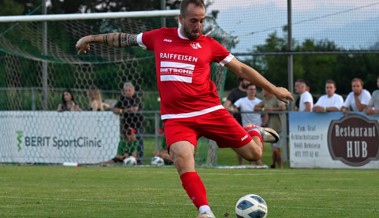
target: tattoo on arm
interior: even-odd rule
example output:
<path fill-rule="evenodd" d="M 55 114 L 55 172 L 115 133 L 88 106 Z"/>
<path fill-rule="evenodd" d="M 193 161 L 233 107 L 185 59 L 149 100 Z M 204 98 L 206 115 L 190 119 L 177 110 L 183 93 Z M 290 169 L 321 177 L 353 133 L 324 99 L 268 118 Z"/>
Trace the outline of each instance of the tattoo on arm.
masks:
<path fill-rule="evenodd" d="M 116 44 L 116 38 L 117 34 L 113 34 L 112 38 L 112 42 L 111 46 L 114 47 L 118 47 Z"/>
<path fill-rule="evenodd" d="M 102 39 L 102 43 L 105 45 L 113 47 L 126 47 L 138 45 L 137 40 L 137 35 L 133 34 L 121 33 L 107 33 L 109 34 L 104 34 Z M 95 42 L 95 35 L 93 38 Z"/>
<path fill-rule="evenodd" d="M 121 36 L 121 47 L 125 47 L 138 45 L 137 40 L 137 35 L 133 34 L 122 33 L 120 34 Z"/>
<path fill-rule="evenodd" d="M 103 35 L 103 44 L 108 45 L 108 34 L 104 34 L 106 35 Z"/>

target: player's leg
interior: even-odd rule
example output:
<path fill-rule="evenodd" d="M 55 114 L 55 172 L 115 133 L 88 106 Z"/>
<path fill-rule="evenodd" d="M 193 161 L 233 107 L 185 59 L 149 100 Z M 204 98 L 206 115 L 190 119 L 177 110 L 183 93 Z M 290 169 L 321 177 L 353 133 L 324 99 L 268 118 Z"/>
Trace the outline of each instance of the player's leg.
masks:
<path fill-rule="evenodd" d="M 256 161 L 261 159 L 263 152 L 263 143 L 260 137 L 256 135 L 254 136 L 252 136 L 252 140 L 247 144 L 241 147 L 231 147 L 236 153 L 248 161 Z"/>
<path fill-rule="evenodd" d="M 276 131 L 270 128 L 265 128 L 253 125 L 249 125 L 245 127 L 241 127 L 239 123 L 229 114 L 227 110 L 218 110 L 203 116 L 203 121 L 207 123 L 207 128 L 202 130 L 202 134 L 206 137 L 216 141 L 219 147 L 230 147 L 238 154 L 248 161 L 255 161 L 260 160 L 263 152 L 264 141 L 276 141 L 280 138 Z"/>
<path fill-rule="evenodd" d="M 194 157 L 195 147 L 197 143 L 198 134 L 193 126 L 198 127 L 198 125 L 195 125 L 192 118 L 187 119 L 173 119 L 164 121 L 166 141 L 168 146 L 170 156 L 179 174 L 183 187 L 195 206 L 198 208 L 200 214 L 198 218 L 210 218 L 215 217 L 209 206 L 205 187 L 200 177 L 197 173 L 195 167 L 195 161 Z"/>
<path fill-rule="evenodd" d="M 193 203 L 198 209 L 200 214 L 199 217 L 210 218 L 214 217 L 214 216 L 209 206 L 208 201 L 206 195 L 206 190 L 204 185 L 200 177 L 197 173 L 195 169 L 195 161 L 194 157 L 195 147 L 194 145 L 187 141 L 181 141 L 173 143 L 170 147 L 170 155 L 179 174 L 182 182 L 182 185 L 190 199 L 191 199 Z"/>

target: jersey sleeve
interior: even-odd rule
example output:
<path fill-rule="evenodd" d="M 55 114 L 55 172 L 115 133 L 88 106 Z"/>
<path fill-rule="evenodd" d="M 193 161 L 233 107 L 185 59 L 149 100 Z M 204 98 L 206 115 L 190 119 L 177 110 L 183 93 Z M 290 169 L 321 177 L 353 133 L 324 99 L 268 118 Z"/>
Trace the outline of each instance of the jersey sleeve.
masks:
<path fill-rule="evenodd" d="M 151 50 L 155 49 L 154 48 L 154 40 L 159 33 L 160 29 L 155 29 L 153 30 L 141 33 L 137 35 L 137 41 L 138 45 L 144 49 Z"/>
<path fill-rule="evenodd" d="M 213 62 L 216 62 L 223 66 L 231 61 L 234 57 L 225 47 L 218 42 L 212 38 L 211 37 L 212 43 L 212 49 L 214 52 L 213 59 L 214 57 Z"/>

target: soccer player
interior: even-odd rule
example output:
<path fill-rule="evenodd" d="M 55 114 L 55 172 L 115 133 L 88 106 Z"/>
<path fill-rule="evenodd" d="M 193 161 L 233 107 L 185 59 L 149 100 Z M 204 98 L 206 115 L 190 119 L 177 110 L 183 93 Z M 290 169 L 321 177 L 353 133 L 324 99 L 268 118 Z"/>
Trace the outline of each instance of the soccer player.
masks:
<path fill-rule="evenodd" d="M 254 69 L 236 59 L 231 53 L 215 40 L 202 34 L 202 29 L 205 18 L 205 6 L 203 0 L 185 0 L 181 1 L 179 20 L 180 24 L 179 28 L 161 28 L 141 33 L 137 35 L 125 33 L 111 33 L 85 36 L 77 41 L 76 47 L 79 54 L 88 53 L 91 43 L 97 43 L 115 47 L 139 46 L 146 49 L 154 51 L 156 63 L 157 84 L 161 99 L 161 118 L 164 124 L 166 138 L 170 154 L 182 182 L 183 187 L 190 198 L 199 211 L 199 218 L 215 218 L 207 199 L 205 187 L 195 168 L 194 153 L 198 138 L 203 136 L 216 141 L 220 148 L 229 147 L 248 161 L 253 161 L 261 159 L 262 153 L 263 140 L 274 141 L 278 140 L 278 134 L 273 130 L 254 126 L 246 131 L 221 104 L 215 85 L 210 78 L 211 62 L 217 62 L 226 67 L 238 77 L 245 78 L 254 84 L 270 91 L 281 101 L 293 100 L 292 95 L 287 89 L 273 85 Z"/>

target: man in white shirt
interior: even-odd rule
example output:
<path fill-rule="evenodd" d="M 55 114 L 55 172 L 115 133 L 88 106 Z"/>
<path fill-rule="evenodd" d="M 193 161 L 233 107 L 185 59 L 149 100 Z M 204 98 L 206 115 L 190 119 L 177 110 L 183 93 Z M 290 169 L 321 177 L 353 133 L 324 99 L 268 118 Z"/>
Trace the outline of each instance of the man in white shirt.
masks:
<path fill-rule="evenodd" d="M 371 94 L 365 89 L 363 89 L 363 84 L 364 84 L 362 80 L 358 78 L 354 78 L 352 81 L 352 92 L 350 92 L 345 101 L 341 110 L 344 114 L 348 114 L 349 111 L 358 112 L 360 112 L 364 110 L 364 109 L 368 104 L 371 98 Z"/>
<path fill-rule="evenodd" d="M 374 91 L 370 100 L 365 110 L 365 113 L 368 115 L 379 114 L 379 89 L 378 89 Z M 377 78 L 377 87 L 379 88 L 379 76 Z"/>
<path fill-rule="evenodd" d="M 257 105 L 260 101 L 261 103 L 261 99 L 257 98 L 256 95 L 257 90 L 255 85 L 250 84 L 247 88 L 247 96 L 239 99 L 234 103 L 234 107 L 236 107 L 240 113 L 241 111 L 242 113 L 242 125 L 245 126 L 248 124 L 252 124 L 260 126 L 262 125 L 261 113 L 254 113 L 253 114 L 255 105 Z"/>
<path fill-rule="evenodd" d="M 336 89 L 336 83 L 332 80 L 327 80 L 325 84 L 325 88 L 326 94 L 320 97 L 313 108 L 312 111 L 317 112 L 331 112 L 340 111 L 340 110 L 344 103 L 343 98 L 341 95 L 335 93 Z"/>
<path fill-rule="evenodd" d="M 261 99 L 260 99 L 256 97 L 257 89 L 255 85 L 251 84 L 249 84 L 246 89 L 247 96 L 245 97 L 239 98 L 233 105 L 236 109 L 237 111 L 241 112 L 242 121 L 242 125 L 245 126 L 249 124 L 251 124 L 261 126 L 262 124 L 262 114 L 260 113 L 252 113 L 254 112 L 254 108 L 257 104 L 261 102 Z M 237 155 L 237 160 L 239 165 L 242 165 L 243 161 L 242 157 L 239 155 Z M 257 165 L 263 165 L 263 161 L 259 160 L 254 162 Z M 253 161 L 249 161 L 250 165 Z"/>
<path fill-rule="evenodd" d="M 309 91 L 307 91 L 307 85 L 305 81 L 301 79 L 300 79 L 296 81 L 295 86 L 295 91 L 300 95 L 300 99 L 298 111 L 301 112 L 307 112 L 312 111 L 313 105 L 313 98 Z"/>

